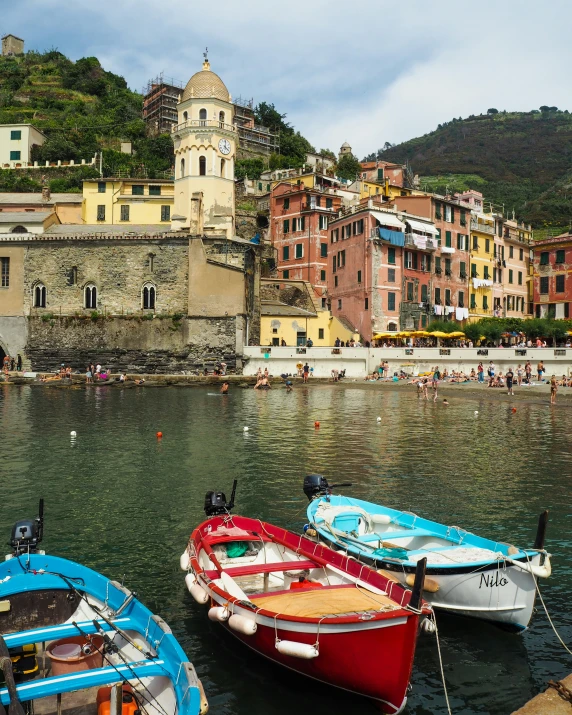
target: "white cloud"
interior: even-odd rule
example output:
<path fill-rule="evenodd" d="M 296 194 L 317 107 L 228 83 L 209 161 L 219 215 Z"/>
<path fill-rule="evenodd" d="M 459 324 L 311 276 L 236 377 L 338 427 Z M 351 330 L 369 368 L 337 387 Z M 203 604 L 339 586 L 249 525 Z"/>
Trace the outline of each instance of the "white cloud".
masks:
<path fill-rule="evenodd" d="M 56 47 L 73 58 L 95 54 L 107 69 L 123 75 L 135 90 L 161 71 L 184 82 L 200 67 L 204 45 L 208 45 L 213 69 L 221 75 L 232 94 L 273 102 L 315 146 L 336 149 L 347 139 L 360 157 L 389 141 L 396 143 L 432 130 L 438 123 L 496 107 L 501 110 L 529 109 L 545 104 L 569 108 L 571 91 L 566 72 L 572 53 L 566 34 L 572 12 L 567 0 L 555 0 L 541 7 L 530 0 L 496 2 L 489 0 L 462 9 L 458 2 L 415 0 L 393 7 L 375 0 L 352 4 L 336 0 L 290 3 L 288 8 L 270 5 L 266 0 L 220 0 L 212 5 L 185 0 L 120 0 L 101 0 L 95 5 L 63 3 L 59 0 L 22 0 L 3 9 L 3 30 L 25 37 L 28 49 Z M 42 20 L 35 28 L 30 19 L 41 16 Z"/>

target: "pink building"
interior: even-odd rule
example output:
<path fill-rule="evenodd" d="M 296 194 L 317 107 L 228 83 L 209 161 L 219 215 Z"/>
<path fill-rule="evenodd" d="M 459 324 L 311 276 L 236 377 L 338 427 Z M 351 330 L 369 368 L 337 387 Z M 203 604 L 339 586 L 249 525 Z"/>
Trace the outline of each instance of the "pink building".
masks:
<path fill-rule="evenodd" d="M 389 209 L 373 199 L 368 199 L 358 206 L 346 210 L 337 218 L 329 222 L 329 259 L 330 267 L 327 273 L 328 293 L 331 303 L 331 310 L 334 315 L 348 323 L 367 341 L 371 341 L 372 335 L 378 332 L 399 329 L 402 288 L 402 271 L 405 236 L 405 226 L 395 211 Z"/>

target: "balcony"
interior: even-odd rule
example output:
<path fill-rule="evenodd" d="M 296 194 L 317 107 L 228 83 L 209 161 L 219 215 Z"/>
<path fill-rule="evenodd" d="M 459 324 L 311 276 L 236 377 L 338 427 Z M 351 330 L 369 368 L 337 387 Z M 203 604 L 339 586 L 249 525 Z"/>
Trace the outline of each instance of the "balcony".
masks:
<path fill-rule="evenodd" d="M 473 230 L 494 235 L 495 231 L 494 224 L 492 225 L 481 223 L 475 217 L 471 217 L 470 227 L 472 231 Z"/>
<path fill-rule="evenodd" d="M 301 210 L 302 212 L 315 211 L 320 211 L 332 213 L 336 210 L 332 207 L 329 207 L 318 205 L 314 202 L 308 202 L 302 204 Z"/>
<path fill-rule="evenodd" d="M 186 129 L 198 129 L 198 130 L 210 128 L 223 129 L 234 133 L 238 130 L 234 124 L 229 124 L 215 120 L 189 120 L 176 126 L 172 130 L 173 135 Z"/>
<path fill-rule="evenodd" d="M 437 243 L 435 239 L 418 235 L 419 234 L 406 233 L 404 236 L 404 245 L 412 247 L 418 250 L 431 251 L 435 251 L 437 248 Z"/>

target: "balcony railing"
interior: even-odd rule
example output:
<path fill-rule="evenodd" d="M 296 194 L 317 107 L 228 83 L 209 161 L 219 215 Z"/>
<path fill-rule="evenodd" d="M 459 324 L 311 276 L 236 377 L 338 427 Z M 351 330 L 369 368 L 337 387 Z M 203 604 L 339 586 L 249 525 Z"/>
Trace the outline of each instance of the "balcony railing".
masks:
<path fill-rule="evenodd" d="M 435 239 L 428 237 L 423 237 L 416 234 L 406 233 L 404 236 L 404 245 L 413 247 L 418 250 L 435 251 L 437 248 L 437 243 Z"/>
<path fill-rule="evenodd" d="M 329 207 L 318 205 L 315 203 L 309 202 L 311 203 L 303 203 L 301 210 L 304 211 L 313 211 L 315 210 L 320 211 L 324 211 L 332 214 L 335 210 L 333 207 Z"/>
<path fill-rule="evenodd" d="M 486 223 L 480 223 L 476 218 L 472 217 L 470 225 L 471 230 L 474 230 L 493 235 L 495 234 L 495 230 L 494 225 L 484 224 Z"/>
<path fill-rule="evenodd" d="M 207 119 L 203 120 L 187 120 L 187 121 L 177 125 L 172 129 L 172 133 L 176 133 L 188 128 L 189 129 L 214 128 L 223 129 L 233 132 L 237 132 L 237 127 L 233 124 L 229 124 L 215 120 L 210 120 Z"/>

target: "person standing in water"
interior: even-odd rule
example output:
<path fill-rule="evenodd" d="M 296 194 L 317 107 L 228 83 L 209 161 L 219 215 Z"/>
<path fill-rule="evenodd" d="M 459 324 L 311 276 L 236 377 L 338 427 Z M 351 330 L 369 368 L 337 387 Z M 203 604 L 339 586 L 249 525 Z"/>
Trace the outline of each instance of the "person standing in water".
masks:
<path fill-rule="evenodd" d="M 514 395 L 513 389 L 514 373 L 511 366 L 509 368 L 505 375 L 507 388 L 508 392 L 506 393 L 509 395 Z"/>
<path fill-rule="evenodd" d="M 229 384 L 226 380 L 225 382 L 223 382 L 220 392 L 224 395 L 228 395 Z"/>
<path fill-rule="evenodd" d="M 552 375 L 550 383 L 550 389 L 551 393 L 550 402 L 551 404 L 555 404 L 556 399 L 556 395 L 558 388 L 558 383 L 555 377 L 555 375 Z"/>

